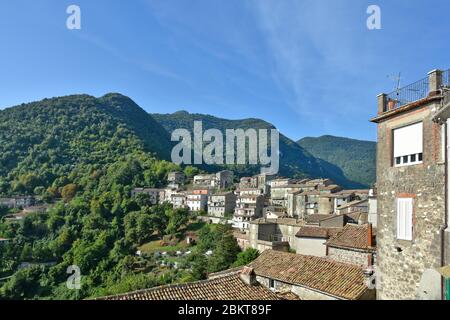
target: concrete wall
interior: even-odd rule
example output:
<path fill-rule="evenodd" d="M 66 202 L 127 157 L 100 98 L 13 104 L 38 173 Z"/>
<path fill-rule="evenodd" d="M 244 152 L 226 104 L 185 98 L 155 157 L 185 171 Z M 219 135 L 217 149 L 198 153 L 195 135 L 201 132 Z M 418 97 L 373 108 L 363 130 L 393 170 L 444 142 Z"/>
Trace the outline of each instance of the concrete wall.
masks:
<path fill-rule="evenodd" d="M 321 214 L 331 214 L 335 211 L 334 204 L 334 199 L 329 197 L 321 196 L 320 198 L 319 196 L 318 209 L 318 213 Z"/>
<path fill-rule="evenodd" d="M 378 202 L 377 265 L 377 278 L 378 288 L 377 293 L 379 299 L 415 299 L 418 295 L 418 289 L 422 275 L 426 269 L 440 267 L 440 246 L 441 238 L 439 229 L 444 219 L 444 181 L 445 167 L 442 161 L 441 134 L 439 126 L 431 121 L 432 114 L 438 107 L 437 102 L 432 102 L 421 108 L 412 110 L 378 124 L 377 169 Z M 393 129 L 419 121 L 423 121 L 423 164 L 403 167 L 394 167 L 392 156 Z M 403 195 L 407 195 L 414 198 L 413 211 L 413 241 L 396 240 L 396 198 Z"/>
<path fill-rule="evenodd" d="M 321 257 L 327 256 L 326 255 L 326 244 L 325 246 L 326 239 L 316 238 L 297 238 L 296 251 L 297 254 L 310 255 Z"/>

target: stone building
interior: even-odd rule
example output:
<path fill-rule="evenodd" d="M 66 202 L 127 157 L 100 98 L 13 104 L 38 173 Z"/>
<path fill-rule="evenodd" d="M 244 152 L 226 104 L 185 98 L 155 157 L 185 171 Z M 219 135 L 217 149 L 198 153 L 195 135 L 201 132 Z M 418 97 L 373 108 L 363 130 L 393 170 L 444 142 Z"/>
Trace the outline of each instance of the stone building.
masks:
<path fill-rule="evenodd" d="M 448 264 L 449 234 L 447 208 L 446 164 L 448 160 L 446 156 L 446 120 L 439 122 L 439 115 L 445 108 L 445 101 L 444 97 L 448 90 L 449 80 L 449 71 L 443 72 L 436 70 L 429 72 L 428 77 L 388 95 L 382 93 L 378 97 L 378 115 L 370 121 L 377 124 L 378 135 L 377 154 L 377 200 L 378 204 L 377 269 L 378 299 L 440 299 L 443 295 L 441 284 L 441 278 L 436 269 Z"/>
<path fill-rule="evenodd" d="M 311 255 L 316 256 L 323 257 L 327 256 L 327 247 L 325 243 L 328 239 L 336 234 L 342 230 L 342 228 L 336 227 L 331 227 L 309 226 L 308 225 L 300 228 L 296 235 L 295 235 L 297 239 L 296 244 L 296 254 Z"/>
<path fill-rule="evenodd" d="M 178 193 L 175 193 L 171 195 L 171 202 L 173 206 L 173 208 L 177 209 L 178 208 L 183 208 L 187 207 L 187 200 L 186 193 L 182 192 Z"/>
<path fill-rule="evenodd" d="M 355 212 L 363 212 L 368 213 L 369 209 L 369 201 L 368 199 L 365 199 L 361 200 L 354 200 L 350 202 L 344 204 L 336 208 L 335 210 L 337 214 L 347 214 Z"/>
<path fill-rule="evenodd" d="M 160 199 L 164 199 L 164 194 L 165 194 L 163 189 L 151 188 L 135 188 L 131 191 L 131 195 L 134 197 L 139 194 L 144 194 L 148 195 L 150 203 L 153 205 L 160 203 Z"/>
<path fill-rule="evenodd" d="M 185 175 L 183 172 L 179 172 L 177 171 L 175 172 L 170 172 L 167 179 L 168 183 L 174 185 L 179 185 L 184 183 L 185 181 Z"/>
<path fill-rule="evenodd" d="M 304 224 L 304 222 L 300 220 L 292 218 L 287 218 L 271 219 L 261 218 L 250 222 L 248 230 L 249 238 L 251 247 L 260 251 L 261 252 L 270 249 L 282 251 L 287 251 L 291 249 L 295 250 L 297 246 L 296 241 L 297 241 L 295 236 L 299 230 Z"/>
<path fill-rule="evenodd" d="M 292 293 L 302 300 L 373 300 L 375 297 L 375 290 L 368 287 L 368 279 L 363 269 L 355 265 L 338 262 L 325 258 L 312 256 L 295 254 L 271 250 L 266 250 L 255 260 L 248 266 L 254 274 L 253 282 L 259 283 L 276 293 Z"/>
<path fill-rule="evenodd" d="M 251 188 L 257 188 L 258 186 L 258 180 L 256 176 L 252 176 L 254 177 L 242 177 L 240 180 L 239 187 L 240 189 Z"/>
<path fill-rule="evenodd" d="M 208 197 L 210 193 L 210 190 L 206 188 L 207 189 L 198 189 L 192 190 L 186 193 L 186 205 L 188 206 L 189 210 L 194 212 L 205 211 L 207 210 Z"/>
<path fill-rule="evenodd" d="M 232 192 L 221 192 L 223 193 L 218 193 L 208 196 L 208 215 L 211 216 L 223 218 L 228 214 L 233 214 L 236 204 L 236 195 Z"/>
<path fill-rule="evenodd" d="M 376 244 L 375 233 L 371 224 L 359 225 L 347 224 L 340 232 L 336 233 L 325 243 L 326 247 L 326 256 L 331 259 L 337 261 L 357 265 L 363 267 L 369 267 L 374 264 L 376 253 Z"/>
<path fill-rule="evenodd" d="M 250 222 L 255 219 L 262 217 L 262 215 L 264 204 L 264 195 L 252 195 L 240 194 L 237 198 L 236 203 L 236 207 L 234 212 L 233 221 L 233 227 L 239 229 L 244 230 L 248 229 Z"/>

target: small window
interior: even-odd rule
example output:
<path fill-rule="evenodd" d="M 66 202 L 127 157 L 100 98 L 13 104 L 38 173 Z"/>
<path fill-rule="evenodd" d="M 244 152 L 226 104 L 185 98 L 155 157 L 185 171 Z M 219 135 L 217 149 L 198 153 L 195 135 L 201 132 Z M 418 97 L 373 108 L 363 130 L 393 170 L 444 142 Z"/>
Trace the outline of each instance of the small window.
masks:
<path fill-rule="evenodd" d="M 413 198 L 398 198 L 397 201 L 397 239 L 403 240 L 407 240 L 412 241 L 412 233 L 413 225 L 412 227 L 413 207 Z"/>
<path fill-rule="evenodd" d="M 275 281 L 273 279 L 269 279 L 269 288 L 271 289 L 275 289 Z"/>
<path fill-rule="evenodd" d="M 412 165 L 417 164 L 422 162 L 423 144 L 423 126 L 422 122 L 410 125 L 393 130 L 393 156 L 395 160 L 394 163 L 395 166 L 401 166 Z"/>

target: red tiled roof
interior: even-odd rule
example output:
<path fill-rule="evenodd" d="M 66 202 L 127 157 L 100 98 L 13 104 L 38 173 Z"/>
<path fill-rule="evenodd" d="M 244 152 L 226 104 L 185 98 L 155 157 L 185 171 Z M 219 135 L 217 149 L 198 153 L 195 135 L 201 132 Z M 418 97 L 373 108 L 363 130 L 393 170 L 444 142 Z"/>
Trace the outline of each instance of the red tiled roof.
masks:
<path fill-rule="evenodd" d="M 342 228 L 331 228 L 315 226 L 305 226 L 300 228 L 295 237 L 321 238 L 327 239 L 330 237 L 336 234 L 342 230 Z"/>
<path fill-rule="evenodd" d="M 335 297 L 352 300 L 358 300 L 368 289 L 365 283 L 365 279 L 363 269 L 357 266 L 334 261 L 326 258 L 295 254 L 271 250 L 266 250 L 255 260 L 250 265 L 258 276 L 274 279 L 283 282 L 295 285 L 306 287 Z"/>
<path fill-rule="evenodd" d="M 339 247 L 357 249 L 370 250 L 374 250 L 375 241 L 374 240 L 374 233 L 372 230 L 372 246 L 369 246 L 369 241 L 368 237 L 369 229 L 369 224 L 361 225 L 357 225 L 347 224 L 342 231 L 338 233 L 327 241 L 326 244 L 331 247 Z"/>
<path fill-rule="evenodd" d="M 239 272 L 233 272 L 222 276 L 211 279 L 189 283 L 163 286 L 122 294 L 100 298 L 98 300 L 281 300 L 286 298 L 278 295 L 260 284 L 254 285 L 247 285 L 240 279 Z"/>
<path fill-rule="evenodd" d="M 318 223 L 323 220 L 325 220 L 329 218 L 333 217 L 336 215 L 328 214 L 311 214 L 306 217 L 306 222 L 309 223 Z"/>

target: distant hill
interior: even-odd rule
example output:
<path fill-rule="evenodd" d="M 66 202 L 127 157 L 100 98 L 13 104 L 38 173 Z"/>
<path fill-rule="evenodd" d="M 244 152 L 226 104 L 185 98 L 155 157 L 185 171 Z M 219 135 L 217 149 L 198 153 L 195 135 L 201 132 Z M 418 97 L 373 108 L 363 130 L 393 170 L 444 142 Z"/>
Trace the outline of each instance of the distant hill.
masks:
<path fill-rule="evenodd" d="M 74 95 L 43 100 L 9 108 L 0 111 L 0 192 L 10 192 L 9 185 L 13 186 L 14 191 L 32 193 L 30 189 L 19 187 L 23 185 L 48 187 L 57 179 L 63 179 L 73 172 L 74 168 L 81 166 L 90 166 L 95 169 L 101 169 L 127 155 L 137 152 L 151 153 L 162 159 L 170 159 L 171 142 L 167 131 L 148 114 L 129 98 L 119 94 L 111 93 L 99 98 L 86 95 Z"/>
<path fill-rule="evenodd" d="M 334 165 L 342 169 L 344 176 L 348 179 L 362 184 L 368 186 L 372 185 L 376 179 L 376 143 L 371 141 L 364 141 L 340 137 L 326 135 L 317 138 L 311 137 L 307 137 L 302 139 L 297 142 L 300 146 L 316 157 Z"/>
<path fill-rule="evenodd" d="M 335 165 L 322 159 L 318 159 L 298 144 L 280 133 L 280 175 L 299 178 L 306 177 L 328 177 L 344 187 L 351 188 L 363 187 L 363 184 L 351 180 L 345 177 L 341 169 Z M 203 121 L 203 130 L 215 128 L 225 132 L 225 129 L 246 129 L 250 128 L 261 129 L 271 129 L 275 128 L 273 125 L 263 120 L 253 118 L 238 120 L 229 120 L 203 114 L 192 114 L 186 111 L 179 111 L 172 114 L 152 114 L 152 117 L 162 125 L 169 133 L 178 128 L 183 128 L 192 132 L 194 121 Z M 244 168 L 234 167 L 233 169 L 243 174 L 253 174 L 258 173 L 259 168 Z"/>
<path fill-rule="evenodd" d="M 156 159 L 169 160 L 173 144 L 170 140 L 170 133 L 177 128 L 184 128 L 192 131 L 194 121 L 199 120 L 203 122 L 204 129 L 215 128 L 222 130 L 242 128 L 269 129 L 275 128 L 271 123 L 258 119 L 227 120 L 208 115 L 194 114 L 182 111 L 171 114 L 149 114 L 129 98 L 118 93 L 111 93 L 98 98 L 87 95 L 75 95 L 46 99 L 9 108 L 0 111 L 0 193 L 33 193 L 35 187 L 63 186 L 69 180 L 73 181 L 80 172 L 103 170 L 111 164 L 128 156 L 136 157 L 140 154 L 152 154 Z M 326 153 L 320 152 L 321 148 L 313 148 L 305 139 L 306 147 L 280 134 L 280 175 L 297 178 L 312 177 L 327 177 L 347 188 L 359 188 L 373 181 L 373 172 L 364 160 L 369 157 L 367 150 L 343 143 L 341 147 L 337 142 L 331 143 L 333 147 L 337 147 L 338 161 L 331 155 L 326 158 Z M 237 176 L 257 174 L 261 167 L 245 165 L 219 166 L 204 165 L 199 168 L 210 171 L 226 168 L 235 170 Z M 154 172 L 160 179 L 163 171 L 158 169 Z M 156 180 L 148 176 L 148 181 Z M 356 154 L 348 154 L 356 150 Z"/>

